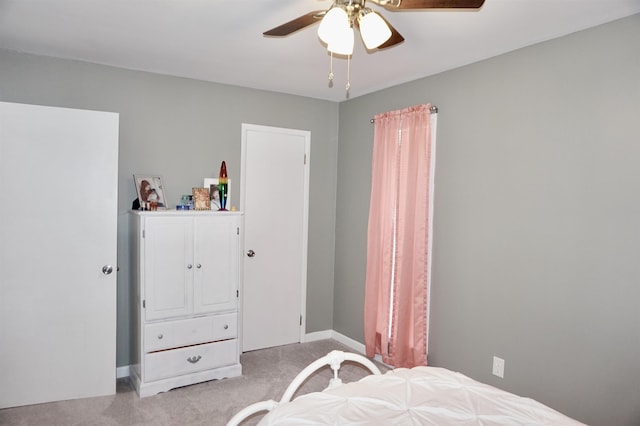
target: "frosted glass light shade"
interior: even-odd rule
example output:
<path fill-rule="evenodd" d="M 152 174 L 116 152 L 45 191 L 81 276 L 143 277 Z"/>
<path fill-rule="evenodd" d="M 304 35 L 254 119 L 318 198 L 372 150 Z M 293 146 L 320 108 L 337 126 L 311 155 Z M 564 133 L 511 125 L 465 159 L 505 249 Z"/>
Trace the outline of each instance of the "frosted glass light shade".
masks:
<path fill-rule="evenodd" d="M 347 27 L 342 29 L 338 34 L 337 32 L 337 37 L 330 43 L 328 43 L 328 50 L 333 53 L 343 55 L 352 55 L 354 47 L 354 31 L 352 27 Z"/>
<path fill-rule="evenodd" d="M 374 49 L 386 42 L 391 36 L 391 31 L 385 21 L 375 12 L 365 8 L 359 17 L 360 34 L 367 49 Z"/>
<path fill-rule="evenodd" d="M 318 29 L 318 36 L 325 44 L 330 44 L 338 38 L 341 31 L 343 31 L 350 26 L 347 12 L 342 7 L 336 6 L 329 10 L 322 20 Z"/>

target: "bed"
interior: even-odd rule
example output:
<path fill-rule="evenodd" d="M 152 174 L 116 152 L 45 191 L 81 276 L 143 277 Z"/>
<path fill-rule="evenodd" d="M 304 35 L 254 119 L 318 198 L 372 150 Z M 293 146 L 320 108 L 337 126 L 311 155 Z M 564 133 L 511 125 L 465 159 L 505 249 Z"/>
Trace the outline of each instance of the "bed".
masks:
<path fill-rule="evenodd" d="M 238 426 L 246 419 L 264 411 L 269 412 L 260 420 L 259 425 L 437 425 L 493 425 L 497 426 L 534 425 L 584 425 L 532 399 L 519 396 L 479 382 L 459 373 L 442 368 L 432 367 L 398 368 L 382 374 L 375 364 L 361 355 L 339 351 L 333 351 L 306 367 L 292 382 L 279 401 L 271 400 L 258 402 L 247 407 L 234 416 L 226 426 Z M 324 391 L 311 393 L 292 399 L 297 390 L 313 373 L 327 365 L 332 368 L 334 376 Z M 340 366 L 343 361 L 361 362 L 372 374 L 356 382 L 343 384 L 338 375 Z"/>

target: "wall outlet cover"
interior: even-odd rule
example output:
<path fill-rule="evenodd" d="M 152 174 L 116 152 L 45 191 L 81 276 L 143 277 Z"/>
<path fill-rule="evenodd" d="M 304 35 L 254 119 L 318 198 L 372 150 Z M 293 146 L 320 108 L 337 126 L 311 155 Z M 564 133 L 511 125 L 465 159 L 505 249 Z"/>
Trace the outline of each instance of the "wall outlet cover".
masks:
<path fill-rule="evenodd" d="M 504 371 L 505 363 L 504 359 L 494 356 L 493 361 L 492 374 L 501 378 L 504 378 Z"/>

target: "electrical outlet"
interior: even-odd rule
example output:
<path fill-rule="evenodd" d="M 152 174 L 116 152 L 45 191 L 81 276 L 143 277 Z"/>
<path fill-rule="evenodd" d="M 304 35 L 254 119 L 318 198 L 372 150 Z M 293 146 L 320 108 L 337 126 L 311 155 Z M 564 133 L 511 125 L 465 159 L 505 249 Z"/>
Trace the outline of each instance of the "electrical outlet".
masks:
<path fill-rule="evenodd" d="M 504 373 L 505 363 L 504 359 L 494 356 L 493 359 L 493 363 L 492 374 L 501 378 L 504 378 Z"/>

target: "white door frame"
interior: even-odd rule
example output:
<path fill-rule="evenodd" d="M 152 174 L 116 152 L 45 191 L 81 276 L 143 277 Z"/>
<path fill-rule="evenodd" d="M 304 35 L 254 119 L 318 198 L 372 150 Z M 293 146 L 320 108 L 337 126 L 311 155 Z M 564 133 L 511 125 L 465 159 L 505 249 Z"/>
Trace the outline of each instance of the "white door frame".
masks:
<path fill-rule="evenodd" d="M 241 174 L 240 197 L 240 210 L 244 211 L 245 204 L 246 164 L 247 134 L 252 131 L 272 133 L 281 133 L 303 136 L 305 141 L 304 193 L 302 245 L 303 246 L 301 275 L 300 303 L 301 321 L 301 325 L 299 329 L 299 342 L 303 342 L 306 331 L 306 305 L 307 283 L 308 241 L 309 196 L 310 156 L 310 143 L 311 135 L 310 131 L 292 129 L 275 127 L 242 123 L 241 150 Z M 244 257 L 244 248 L 242 254 Z"/>

